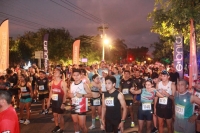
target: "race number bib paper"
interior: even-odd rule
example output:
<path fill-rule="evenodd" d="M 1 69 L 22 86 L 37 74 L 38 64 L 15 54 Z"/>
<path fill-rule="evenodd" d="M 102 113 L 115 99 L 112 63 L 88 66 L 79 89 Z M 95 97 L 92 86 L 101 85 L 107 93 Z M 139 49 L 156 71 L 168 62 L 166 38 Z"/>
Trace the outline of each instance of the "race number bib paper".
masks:
<path fill-rule="evenodd" d="M 159 104 L 166 105 L 167 105 L 167 102 L 168 98 L 166 97 L 162 98 L 159 98 Z"/>
<path fill-rule="evenodd" d="M 109 97 L 105 99 L 105 105 L 108 106 L 114 106 L 114 97 Z"/>
<path fill-rule="evenodd" d="M 177 104 L 176 106 L 175 104 L 175 110 L 176 114 L 183 116 L 184 116 L 185 107 L 181 105 Z"/>
<path fill-rule="evenodd" d="M 122 92 L 124 94 L 129 94 L 129 89 L 123 89 Z"/>
<path fill-rule="evenodd" d="M 100 105 L 100 99 L 94 99 L 93 101 L 93 105 Z"/>
<path fill-rule="evenodd" d="M 39 86 L 39 90 L 44 90 L 44 85 L 40 85 L 42 86 Z"/>
<path fill-rule="evenodd" d="M 151 103 L 142 103 L 142 110 L 151 110 Z"/>
<path fill-rule="evenodd" d="M 52 94 L 52 100 L 57 101 L 58 101 L 58 94 Z"/>

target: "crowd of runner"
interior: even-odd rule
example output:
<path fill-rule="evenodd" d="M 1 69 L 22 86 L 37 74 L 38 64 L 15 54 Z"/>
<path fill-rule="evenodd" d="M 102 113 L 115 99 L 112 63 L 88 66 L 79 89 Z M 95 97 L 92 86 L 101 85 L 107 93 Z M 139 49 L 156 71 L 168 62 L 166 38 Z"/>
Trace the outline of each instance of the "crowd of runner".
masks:
<path fill-rule="evenodd" d="M 188 88 L 188 82 L 185 80 L 180 78 L 173 65 L 164 66 L 163 64 L 157 63 L 148 65 L 146 64 L 139 65 L 127 64 L 120 65 L 116 64 L 109 64 L 105 62 L 100 63 L 89 66 L 83 65 L 70 65 L 67 67 L 59 65 L 53 67 L 49 67 L 48 72 L 39 69 L 35 64 L 26 70 L 20 68 L 19 66 L 15 68 L 10 68 L 6 70 L 6 74 L 0 76 L 0 133 L 19 133 L 19 123 L 27 125 L 30 124 L 31 112 L 31 104 L 38 101 L 42 103 L 40 114 L 48 114 L 51 110 L 53 113 L 53 120 L 55 123 L 55 127 L 52 131 L 52 133 L 63 133 L 65 124 L 64 117 L 64 110 L 70 110 L 75 133 L 85 133 L 95 128 L 99 128 L 107 132 L 122 133 L 124 130 L 124 124 L 129 116 L 131 120 L 130 127 L 135 127 L 135 116 L 138 120 L 138 133 L 142 133 L 145 128 L 146 133 L 164 133 L 164 123 L 166 122 L 168 133 L 200 133 L 199 111 L 200 99 L 200 79 L 195 79 L 193 88 Z M 86 124 L 86 114 L 90 109 L 92 113 L 91 126 L 87 127 Z M 12 109 L 19 110 L 19 115 L 17 119 L 16 114 L 10 115 L 13 113 Z M 100 127 L 96 127 L 96 119 L 99 119 Z M 138 110 L 136 113 L 133 109 L 133 106 L 138 106 Z M 15 120 L 19 121 L 17 123 L 7 124 Z M 144 123 L 146 123 L 146 127 L 144 127 Z"/>

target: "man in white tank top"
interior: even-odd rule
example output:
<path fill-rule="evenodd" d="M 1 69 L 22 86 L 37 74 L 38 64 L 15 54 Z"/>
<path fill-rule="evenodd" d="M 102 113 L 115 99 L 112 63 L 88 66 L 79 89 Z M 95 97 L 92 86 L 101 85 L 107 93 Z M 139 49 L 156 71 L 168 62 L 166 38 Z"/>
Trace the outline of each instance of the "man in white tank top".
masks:
<path fill-rule="evenodd" d="M 164 69 L 161 73 L 161 81 L 156 85 L 156 89 L 164 96 L 166 97 L 162 98 L 155 98 L 154 107 L 154 115 L 155 113 L 158 117 L 158 125 L 159 133 L 163 133 L 163 129 L 164 121 L 165 119 L 167 124 L 168 129 L 168 133 L 172 133 L 172 119 L 174 115 L 174 96 L 176 89 L 175 85 L 170 81 L 169 80 L 169 73 L 165 70 Z"/>
<path fill-rule="evenodd" d="M 87 133 L 86 120 L 86 113 L 88 110 L 88 98 L 91 98 L 92 96 L 91 90 L 90 90 L 89 86 L 85 83 L 81 81 L 81 73 L 80 69 L 74 69 L 73 72 L 72 76 L 73 74 L 74 83 L 73 81 L 70 87 L 70 90 L 68 92 L 68 97 L 70 97 L 72 102 L 72 106 L 75 108 L 72 108 L 71 113 L 71 114 L 73 121 L 74 125 L 75 133 L 80 133 L 79 130 L 80 128 L 82 132 L 83 133 Z"/>

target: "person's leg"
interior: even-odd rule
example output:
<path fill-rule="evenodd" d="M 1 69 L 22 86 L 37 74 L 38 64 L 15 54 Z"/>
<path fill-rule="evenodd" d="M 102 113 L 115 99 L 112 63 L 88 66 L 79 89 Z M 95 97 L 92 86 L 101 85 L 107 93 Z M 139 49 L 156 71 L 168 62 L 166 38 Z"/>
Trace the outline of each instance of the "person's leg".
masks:
<path fill-rule="evenodd" d="M 172 133 L 172 119 L 166 119 L 167 126 L 168 130 L 168 133 Z"/>
<path fill-rule="evenodd" d="M 158 127 L 159 133 L 163 133 L 163 131 L 164 119 L 159 117 L 158 118 Z"/>
<path fill-rule="evenodd" d="M 58 113 L 53 112 L 55 113 L 53 113 L 54 118 L 54 122 L 56 126 L 60 125 L 58 123 Z"/>
<path fill-rule="evenodd" d="M 105 130 L 103 127 L 101 117 L 102 106 L 98 106 L 97 108 L 99 117 L 100 126 L 101 130 Z"/>
<path fill-rule="evenodd" d="M 80 128 L 79 130 L 78 116 L 77 114 L 71 114 L 71 115 L 73 122 L 75 132 L 79 132 Z"/>
<path fill-rule="evenodd" d="M 88 128 L 91 129 L 95 128 L 95 123 L 96 111 L 96 107 L 95 106 L 91 106 L 91 109 L 92 113 L 91 111 L 92 119 L 92 125 Z"/>
<path fill-rule="evenodd" d="M 146 128 L 146 133 L 151 133 L 151 127 L 152 121 L 146 121 L 147 129 Z"/>
<path fill-rule="evenodd" d="M 86 125 L 86 115 L 78 115 L 78 119 L 79 125 L 82 131 L 82 133 L 87 133 L 88 131 Z"/>
<path fill-rule="evenodd" d="M 26 111 L 27 115 L 27 120 L 30 120 L 30 107 L 31 103 L 29 102 L 25 104 Z"/>
<path fill-rule="evenodd" d="M 20 109 L 20 119 L 23 119 L 23 115 L 24 111 L 23 108 L 24 110 L 25 104 L 21 102 L 20 103 L 19 105 Z"/>
<path fill-rule="evenodd" d="M 153 123 L 155 128 L 157 128 L 157 117 L 154 113 L 153 115 Z"/>
<path fill-rule="evenodd" d="M 60 129 L 63 130 L 64 130 L 64 119 L 63 114 L 58 114 L 58 118 L 60 121 Z"/>
<path fill-rule="evenodd" d="M 138 120 L 138 133 L 142 133 L 143 128 L 144 120 Z"/>

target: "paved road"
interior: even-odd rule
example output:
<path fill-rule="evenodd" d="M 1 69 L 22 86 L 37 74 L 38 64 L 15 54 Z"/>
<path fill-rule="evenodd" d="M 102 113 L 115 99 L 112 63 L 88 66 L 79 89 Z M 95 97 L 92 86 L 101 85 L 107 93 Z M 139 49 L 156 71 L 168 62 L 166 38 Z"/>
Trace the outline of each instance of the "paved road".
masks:
<path fill-rule="evenodd" d="M 53 118 L 52 113 L 51 113 L 47 115 L 43 115 L 39 114 L 41 106 L 41 104 L 39 103 L 35 104 L 35 103 L 31 105 L 31 111 L 32 109 L 31 116 L 31 120 L 30 118 L 31 123 L 28 125 L 26 125 L 20 124 L 20 132 L 23 133 L 51 133 L 51 131 L 55 126 L 53 121 L 50 120 Z M 70 116 L 70 113 L 66 111 L 65 116 L 64 114 L 65 122 L 65 133 L 74 133 L 73 124 L 72 120 Z M 138 129 L 137 122 L 137 115 L 135 115 L 135 119 L 136 125 L 134 128 L 130 128 L 130 118 L 127 118 L 125 124 L 125 129 L 124 133 L 136 133 Z M 100 130 L 100 125 L 98 120 L 96 120 L 96 128 L 92 130 L 89 130 L 89 133 L 102 133 L 104 132 Z M 87 114 L 87 117 L 86 124 L 88 128 L 91 124 L 91 114 L 90 110 Z M 138 107 L 136 104 L 133 108 L 135 113 L 136 112 Z M 144 133 L 146 132 L 144 129 Z"/>

